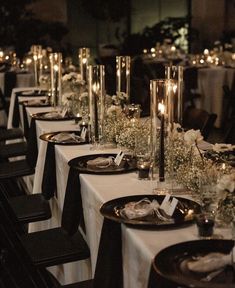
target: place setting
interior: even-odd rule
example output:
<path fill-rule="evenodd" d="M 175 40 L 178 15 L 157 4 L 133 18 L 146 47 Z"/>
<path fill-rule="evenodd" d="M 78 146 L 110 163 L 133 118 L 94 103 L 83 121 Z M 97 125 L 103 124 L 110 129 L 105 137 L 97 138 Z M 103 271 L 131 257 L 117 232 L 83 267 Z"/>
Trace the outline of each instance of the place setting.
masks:
<path fill-rule="evenodd" d="M 27 107 L 49 107 L 52 105 L 45 99 L 30 99 L 32 100 L 28 100 L 20 101 L 19 104 L 24 106 Z"/>
<path fill-rule="evenodd" d="M 235 250 L 234 241 L 228 240 L 215 239 L 213 240 L 200 240 L 184 242 L 167 247 L 159 252 L 154 259 L 149 283 L 153 282 L 148 288 L 154 287 L 154 276 L 160 277 L 165 285 L 171 285 L 168 287 L 178 287 L 179 285 L 183 285 L 183 287 L 189 287 L 208 288 L 213 287 L 218 288 L 227 287 L 232 288 L 235 284 Z"/>
<path fill-rule="evenodd" d="M 68 114 L 67 111 L 64 113 L 61 112 L 57 110 L 52 110 L 54 111 L 46 112 L 40 112 L 32 114 L 31 115 L 32 118 L 36 120 L 45 121 L 58 121 L 73 120 L 74 118 L 74 117 Z"/>
<path fill-rule="evenodd" d="M 77 157 L 73 159 L 68 162 L 69 166 L 76 170 L 80 173 L 93 174 L 118 174 L 132 172 L 136 170 L 136 159 L 133 155 L 129 154 L 125 154 L 125 153 L 121 151 L 118 153 L 107 153 L 91 154 Z"/>
<path fill-rule="evenodd" d="M 116 222 L 125 224 L 133 228 L 152 229 L 168 229 L 176 227 L 185 226 L 194 223 L 195 215 L 199 213 L 201 209 L 199 204 L 191 200 L 180 197 L 173 197 L 169 195 L 154 195 L 136 195 L 117 198 L 104 203 L 100 209 L 101 214 L 105 217 Z"/>
<path fill-rule="evenodd" d="M 59 145 L 78 145 L 87 144 L 88 142 L 86 141 L 87 137 L 87 132 L 86 130 L 78 131 L 80 130 L 76 130 L 72 131 L 61 131 L 45 133 L 41 135 L 40 136 L 39 138 L 44 141 L 54 144 Z"/>

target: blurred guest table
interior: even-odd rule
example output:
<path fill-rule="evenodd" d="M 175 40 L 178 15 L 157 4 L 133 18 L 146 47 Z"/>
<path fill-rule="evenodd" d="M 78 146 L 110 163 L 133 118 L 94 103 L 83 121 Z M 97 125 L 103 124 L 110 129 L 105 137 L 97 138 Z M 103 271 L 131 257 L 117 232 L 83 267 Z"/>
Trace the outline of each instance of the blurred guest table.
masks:
<path fill-rule="evenodd" d="M 227 68 L 220 66 L 216 66 L 208 68 L 198 68 L 198 88 L 199 92 L 202 96 L 200 100 L 197 104 L 199 108 L 205 109 L 208 113 L 214 113 L 217 115 L 217 119 L 214 127 L 220 128 L 222 123 L 223 117 L 223 101 L 224 97 L 223 86 L 226 85 L 231 89 L 233 82 L 235 78 L 235 69 L 231 68 Z"/>

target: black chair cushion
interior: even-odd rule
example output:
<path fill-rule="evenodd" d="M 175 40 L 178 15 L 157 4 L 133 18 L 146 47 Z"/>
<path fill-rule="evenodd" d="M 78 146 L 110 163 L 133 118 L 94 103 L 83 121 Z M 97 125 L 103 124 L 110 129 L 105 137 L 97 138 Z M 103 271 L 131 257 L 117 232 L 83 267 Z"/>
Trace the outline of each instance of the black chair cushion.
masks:
<path fill-rule="evenodd" d="M 30 167 L 30 166 L 26 160 L 18 160 L 20 161 L 8 162 L 0 163 L 0 179 L 6 179 L 18 177 L 21 177 L 34 174 L 34 168 Z"/>
<path fill-rule="evenodd" d="M 41 194 L 31 194 L 29 195 L 24 195 L 8 198 L 8 201 L 19 222 L 22 223 L 27 223 L 50 219 L 49 218 L 51 217 L 51 212 L 50 207 L 48 201 L 45 200 Z"/>
<path fill-rule="evenodd" d="M 86 259 L 90 257 L 90 252 L 88 247 L 84 239 L 79 231 L 72 236 L 68 235 L 66 231 L 60 227 L 51 229 L 22 235 L 21 240 L 23 245 L 32 259 L 33 263 L 37 266 L 43 267 L 47 267 L 61 264 L 81 260 Z"/>
<path fill-rule="evenodd" d="M 0 130 L 0 141 L 10 140 L 13 139 L 22 138 L 24 135 L 22 129 L 18 128 L 13 128 L 9 129 L 6 129 Z"/>
<path fill-rule="evenodd" d="M 27 143 L 25 142 L 19 142 L 17 143 L 7 144 L 0 147 L 0 158 L 7 159 L 5 158 L 15 157 L 23 155 L 25 155 L 27 150 Z"/>

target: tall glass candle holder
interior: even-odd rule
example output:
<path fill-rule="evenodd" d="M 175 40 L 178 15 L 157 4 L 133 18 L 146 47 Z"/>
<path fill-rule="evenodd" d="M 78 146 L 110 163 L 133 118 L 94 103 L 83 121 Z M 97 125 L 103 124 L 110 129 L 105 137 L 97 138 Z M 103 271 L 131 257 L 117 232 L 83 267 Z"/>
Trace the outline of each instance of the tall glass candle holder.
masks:
<path fill-rule="evenodd" d="M 105 100 L 105 69 L 104 65 L 91 66 L 91 64 L 88 68 L 88 88 L 89 100 L 90 122 L 90 140 L 94 147 L 101 144 L 103 136 L 104 130 L 103 128 L 104 126 Z"/>
<path fill-rule="evenodd" d="M 152 177 L 156 173 L 157 175 L 157 166 L 158 168 L 159 182 L 165 182 L 165 155 L 166 137 L 169 126 L 170 128 L 173 124 L 173 99 L 175 94 L 174 89 L 175 81 L 170 79 L 155 79 L 150 81 L 151 110 L 151 145 L 153 166 Z"/>
<path fill-rule="evenodd" d="M 78 56 L 79 60 L 80 71 L 82 79 L 83 80 L 87 83 L 87 71 L 89 62 L 90 54 L 90 49 L 88 48 L 82 47 L 84 48 L 79 48 Z"/>
<path fill-rule="evenodd" d="M 31 51 L 33 55 L 34 73 L 35 86 L 39 86 L 39 80 L 42 73 L 42 46 L 40 45 L 32 45 L 31 50 Z"/>
<path fill-rule="evenodd" d="M 116 92 L 117 96 L 121 94 L 119 93 L 124 93 L 126 96 L 126 101 L 127 105 L 129 103 L 130 95 L 130 63 L 131 61 L 130 56 L 116 56 Z"/>
<path fill-rule="evenodd" d="M 166 79 L 172 79 L 176 81 L 176 85 L 177 85 L 175 89 L 177 89 L 176 96 L 174 100 L 174 121 L 175 123 L 179 123 L 182 127 L 183 115 L 183 66 L 167 66 L 166 65 L 165 70 Z"/>
<path fill-rule="evenodd" d="M 57 107 L 62 105 L 62 89 L 61 85 L 62 71 L 62 54 L 60 53 L 51 53 L 50 56 L 50 62 L 51 82 L 51 104 L 53 107 Z"/>

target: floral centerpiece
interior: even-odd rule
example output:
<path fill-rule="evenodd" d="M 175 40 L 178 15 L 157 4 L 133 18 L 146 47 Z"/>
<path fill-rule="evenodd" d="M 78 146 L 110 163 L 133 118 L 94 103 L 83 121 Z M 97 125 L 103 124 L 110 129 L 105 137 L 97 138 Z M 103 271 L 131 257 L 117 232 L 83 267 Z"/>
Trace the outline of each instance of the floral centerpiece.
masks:
<path fill-rule="evenodd" d="M 106 143 L 112 143 L 130 151 L 134 151 L 136 146 L 136 139 L 138 135 L 146 135 L 146 138 L 148 138 L 150 134 L 150 121 L 142 121 L 137 117 L 133 116 L 132 118 L 126 111 L 125 107 L 127 99 L 126 94 L 121 92 L 116 95 L 111 96 L 107 95 L 106 100 L 107 107 L 106 108 L 106 116 L 104 128 L 104 137 Z"/>
<path fill-rule="evenodd" d="M 205 178 L 206 174 L 212 182 L 212 178 L 217 179 L 218 175 L 226 174 L 232 169 L 228 166 L 224 169 L 222 169 L 221 165 L 216 164 L 212 159 L 206 157 L 206 156 L 199 148 L 201 141 L 202 143 L 203 137 L 199 130 L 194 130 L 192 129 L 185 132 L 181 129 L 179 125 L 175 125 L 175 126 L 169 136 L 169 139 L 166 150 L 166 168 L 169 173 L 174 173 L 174 176 L 179 184 L 181 184 L 188 188 L 193 193 L 196 198 L 201 198 L 200 189 L 202 178 Z"/>
<path fill-rule="evenodd" d="M 62 83 L 63 97 L 63 101 L 66 102 L 69 98 L 73 96 L 79 98 L 80 94 L 83 92 L 85 92 L 86 88 L 85 82 L 82 78 L 80 74 L 75 72 L 71 72 L 67 74 L 65 74 L 62 78 Z"/>
<path fill-rule="evenodd" d="M 71 73 L 65 74 L 62 78 L 62 92 L 63 90 L 62 100 L 63 106 L 67 108 L 68 111 L 75 115 L 80 114 L 88 114 L 88 96 L 86 84 L 79 73 L 73 72 L 69 72 Z"/>
<path fill-rule="evenodd" d="M 218 218 L 227 223 L 232 222 L 230 221 L 235 221 L 235 169 L 232 173 L 224 175 L 220 178 L 217 185 L 217 189 L 220 191 L 221 195 L 221 200 L 219 205 L 218 214 Z"/>

